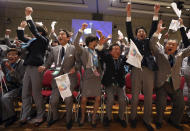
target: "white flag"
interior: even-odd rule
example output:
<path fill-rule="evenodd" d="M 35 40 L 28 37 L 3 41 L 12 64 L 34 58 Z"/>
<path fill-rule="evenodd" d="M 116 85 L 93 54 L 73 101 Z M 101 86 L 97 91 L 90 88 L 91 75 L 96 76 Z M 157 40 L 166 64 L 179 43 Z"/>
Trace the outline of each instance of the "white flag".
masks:
<path fill-rule="evenodd" d="M 129 64 L 134 66 L 138 68 L 141 68 L 141 62 L 143 58 L 138 49 L 132 40 L 130 40 L 130 47 L 128 55 L 128 58 L 126 62 L 129 63 Z"/>
<path fill-rule="evenodd" d="M 124 38 L 123 34 L 119 29 L 118 32 L 119 39 L 123 39 Z"/>
<path fill-rule="evenodd" d="M 72 94 L 70 88 L 70 81 L 68 75 L 69 74 L 66 74 L 59 76 L 55 78 L 58 89 L 63 100 L 63 102 L 65 98 L 68 97 L 72 96 Z"/>
<path fill-rule="evenodd" d="M 55 28 L 55 24 L 58 22 L 54 21 L 51 23 L 51 27 L 53 31 Z"/>
<path fill-rule="evenodd" d="M 173 18 L 170 24 L 169 29 L 173 30 L 175 33 L 180 27 L 180 22 L 177 20 L 173 20 Z"/>
<path fill-rule="evenodd" d="M 174 1 L 172 4 L 171 2 L 171 6 L 176 14 L 180 19 L 181 16 L 181 12 L 182 14 L 181 9 L 180 11 L 177 7 L 177 5 Z"/>

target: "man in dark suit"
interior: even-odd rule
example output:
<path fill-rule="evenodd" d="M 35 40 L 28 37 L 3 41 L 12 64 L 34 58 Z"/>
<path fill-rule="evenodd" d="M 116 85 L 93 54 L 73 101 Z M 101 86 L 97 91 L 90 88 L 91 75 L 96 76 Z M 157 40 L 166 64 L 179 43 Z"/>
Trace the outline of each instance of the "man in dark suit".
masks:
<path fill-rule="evenodd" d="M 126 55 L 121 56 L 121 48 L 118 44 L 114 44 L 109 47 L 109 51 L 105 49 L 99 52 L 98 53 L 101 59 L 105 64 L 105 68 L 104 73 L 102 80 L 102 83 L 105 87 L 107 96 L 106 107 L 106 113 L 107 115 L 105 119 L 104 120 L 104 126 L 109 126 L 110 123 L 112 119 L 112 108 L 114 101 L 114 95 L 116 95 L 118 96 L 119 106 L 119 121 L 122 127 L 126 128 L 127 125 L 126 124 L 124 115 L 126 107 L 125 85 L 125 73 L 126 75 L 125 69 L 124 67 L 128 65 L 126 62 Z"/>
<path fill-rule="evenodd" d="M 145 127 L 150 131 L 154 130 L 152 126 L 151 125 L 152 105 L 152 96 L 154 84 L 154 71 L 157 70 L 157 66 L 149 48 L 149 39 L 156 30 L 158 21 L 158 13 L 160 9 L 160 5 L 155 5 L 154 10 L 154 15 L 151 29 L 148 37 L 147 38 L 147 33 L 145 28 L 144 27 L 140 27 L 136 29 L 136 39 L 133 35 L 131 20 L 131 4 L 129 3 L 126 8 L 127 14 L 127 20 L 126 25 L 128 38 L 132 40 L 135 44 L 143 57 L 141 65 L 142 66 L 142 70 L 135 67 L 132 67 L 131 75 L 132 83 L 132 100 L 131 105 L 132 103 L 131 122 L 131 126 L 132 128 L 136 128 L 137 121 L 136 119 L 137 115 L 138 97 L 141 90 L 141 88 L 143 88 L 144 98 L 144 115 L 143 119 Z"/>
<path fill-rule="evenodd" d="M 29 51 L 25 59 L 24 64 L 26 67 L 26 71 L 24 76 L 24 80 L 22 94 L 22 111 L 20 123 L 21 125 L 26 123 L 30 113 L 30 111 L 32 107 L 32 96 L 37 109 L 37 114 L 36 118 L 31 121 L 33 122 L 35 126 L 39 126 L 44 120 L 45 108 L 45 106 L 43 102 L 43 98 L 41 94 L 42 86 L 42 74 L 38 71 L 38 67 L 44 64 L 44 56 L 49 43 L 49 41 L 46 36 L 47 36 L 47 30 L 45 26 L 43 25 L 34 24 L 31 15 L 33 11 L 34 10 L 30 7 L 25 8 L 26 22 L 22 22 L 20 26 L 21 27 L 18 27 L 17 33 L 19 40 L 20 40 L 28 44 L 25 48 Z M 24 36 L 24 28 L 25 28 L 27 24 L 34 37 L 33 39 L 29 39 L 25 37 Z M 32 88 L 32 93 L 31 91 Z"/>
<path fill-rule="evenodd" d="M 150 47 L 153 52 L 156 58 L 157 66 L 158 64 L 159 69 L 156 73 L 156 100 L 157 118 L 156 127 L 161 129 L 162 125 L 163 115 L 165 108 L 168 94 L 170 96 L 173 103 L 173 105 L 172 112 L 168 121 L 171 125 L 178 129 L 183 130 L 183 127 L 179 125 L 181 121 L 183 116 L 184 109 L 185 103 L 184 105 L 184 100 L 182 92 L 180 88 L 180 78 L 181 78 L 180 74 L 181 70 L 182 62 L 184 58 L 190 56 L 190 43 L 187 41 L 182 41 L 185 43 L 185 47 L 188 47 L 186 48 L 181 50 L 177 50 L 178 45 L 179 41 L 175 38 L 169 38 L 165 44 L 165 47 L 163 48 L 160 46 L 158 36 L 164 28 L 163 26 L 162 28 L 162 21 L 160 21 L 158 25 L 157 31 L 155 32 L 150 41 Z M 186 34 L 182 32 L 182 35 L 186 35 Z M 184 29 L 180 29 L 181 31 Z M 185 27 L 180 27 L 183 28 Z"/>
<path fill-rule="evenodd" d="M 14 123 L 17 119 L 16 114 L 14 108 L 14 102 L 17 97 L 21 97 L 21 90 L 23 82 L 24 72 L 25 74 L 25 68 L 23 65 L 24 61 L 21 59 L 20 58 L 20 53 L 17 49 L 13 48 L 7 50 L 7 61 L 3 61 L 2 65 L 1 63 L 2 70 L 5 76 L 5 79 L 6 85 L 1 81 L 3 84 L 3 89 L 1 93 L 2 95 L 0 98 L 0 112 L 1 112 L 0 116 L 1 120 L 0 121 L 6 121 L 5 123 L 5 127 L 6 127 Z"/>

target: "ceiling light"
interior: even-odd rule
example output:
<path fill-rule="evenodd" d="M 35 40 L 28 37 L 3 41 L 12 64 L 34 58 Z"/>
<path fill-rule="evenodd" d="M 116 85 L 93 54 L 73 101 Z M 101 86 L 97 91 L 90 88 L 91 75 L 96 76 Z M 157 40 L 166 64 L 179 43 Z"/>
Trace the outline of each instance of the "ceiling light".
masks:
<path fill-rule="evenodd" d="M 172 7 L 168 6 L 165 8 L 169 9 Z"/>

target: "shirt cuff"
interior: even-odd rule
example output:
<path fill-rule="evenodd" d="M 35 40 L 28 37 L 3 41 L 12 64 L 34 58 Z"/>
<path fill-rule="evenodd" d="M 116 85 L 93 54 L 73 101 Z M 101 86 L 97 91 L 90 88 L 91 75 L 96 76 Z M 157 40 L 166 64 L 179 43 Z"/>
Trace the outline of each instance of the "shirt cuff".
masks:
<path fill-rule="evenodd" d="M 24 30 L 24 28 L 20 27 L 18 27 L 18 30 Z"/>
<path fill-rule="evenodd" d="M 9 35 L 5 35 L 5 38 L 9 39 Z"/>
<path fill-rule="evenodd" d="M 126 17 L 126 22 L 131 22 L 131 17 Z"/>
<path fill-rule="evenodd" d="M 153 16 L 153 21 L 158 21 L 158 16 Z"/>
<path fill-rule="evenodd" d="M 184 28 L 186 27 L 182 24 L 181 26 L 180 24 L 180 28 L 184 27 Z"/>
<path fill-rule="evenodd" d="M 32 18 L 29 14 L 29 16 L 26 16 L 26 20 L 32 20 Z"/>

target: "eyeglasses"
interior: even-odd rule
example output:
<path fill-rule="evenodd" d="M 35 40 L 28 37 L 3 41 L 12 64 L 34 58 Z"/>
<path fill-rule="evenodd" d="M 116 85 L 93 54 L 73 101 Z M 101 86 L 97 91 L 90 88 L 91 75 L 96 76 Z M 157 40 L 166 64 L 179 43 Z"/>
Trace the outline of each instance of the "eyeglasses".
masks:
<path fill-rule="evenodd" d="M 17 57 L 19 55 L 17 54 L 7 54 L 8 57 Z"/>

